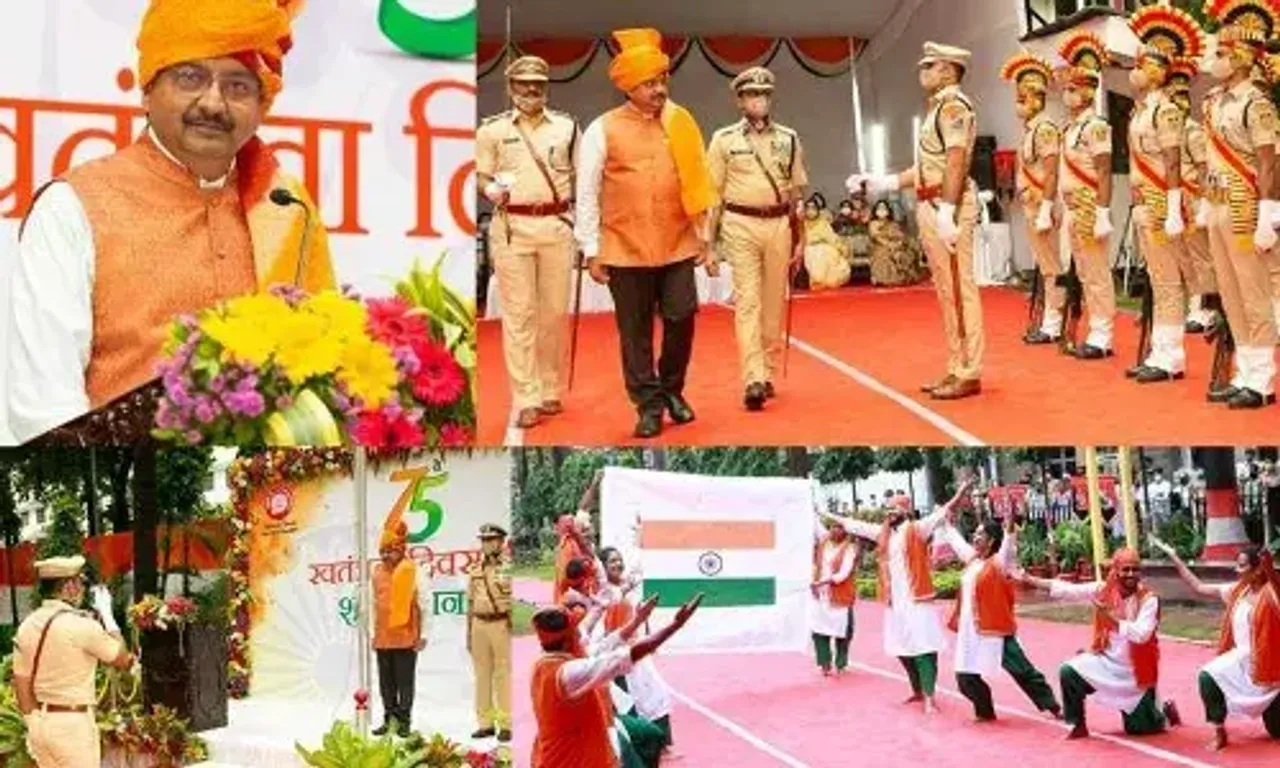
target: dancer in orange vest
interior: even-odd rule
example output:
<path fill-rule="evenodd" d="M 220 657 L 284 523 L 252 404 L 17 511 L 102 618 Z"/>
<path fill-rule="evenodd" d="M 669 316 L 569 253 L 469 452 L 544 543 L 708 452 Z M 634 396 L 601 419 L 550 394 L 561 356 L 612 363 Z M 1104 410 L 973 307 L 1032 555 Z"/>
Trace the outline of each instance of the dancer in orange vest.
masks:
<path fill-rule="evenodd" d="M 397 517 L 388 521 L 379 541 L 380 563 L 374 568 L 371 578 L 374 632 L 373 643 L 377 662 L 380 692 L 384 709 L 384 724 L 372 732 L 380 736 L 394 729 L 401 737 L 409 735 L 415 688 L 417 655 L 426 647 L 426 617 L 429 613 L 427 601 L 431 593 L 430 584 L 423 582 L 424 576 L 414 561 L 406 556 L 407 525 Z"/>
<path fill-rule="evenodd" d="M 1238 554 L 1236 560 L 1237 582 L 1207 585 L 1192 572 L 1169 545 L 1153 537 L 1152 543 L 1171 559 L 1183 580 L 1200 595 L 1224 601 L 1226 605 L 1218 647 L 1219 655 L 1203 667 L 1199 674 L 1200 695 L 1205 707 L 1207 720 L 1215 726 L 1215 735 L 1209 746 L 1216 751 L 1225 748 L 1228 740 L 1225 722 L 1228 714 L 1253 719 L 1261 716 L 1268 734 L 1275 739 L 1280 739 L 1280 576 L 1275 569 L 1272 554 L 1254 545 Z"/>
<path fill-rule="evenodd" d="M 833 522 L 826 525 L 819 519 L 815 521 L 815 536 L 809 617 L 809 625 L 814 645 L 817 664 L 824 676 L 830 676 L 832 669 L 832 640 L 835 645 L 835 671 L 837 676 L 843 674 L 848 664 L 848 652 L 854 629 L 853 607 L 856 600 L 856 575 L 863 549 L 848 533 L 842 525 Z"/>
<path fill-rule="evenodd" d="M 1181 721 L 1173 701 L 1166 701 L 1162 708 L 1157 707 L 1159 648 L 1157 635 L 1160 618 L 1160 600 L 1141 580 L 1139 555 L 1128 547 L 1114 552 L 1106 581 L 1079 584 L 1021 574 L 1019 578 L 1022 582 L 1047 591 L 1053 599 L 1077 602 L 1092 602 L 1094 607 L 1092 643 L 1089 650 L 1063 663 L 1060 669 L 1060 685 L 1063 698 L 1065 720 L 1072 726 L 1067 739 L 1085 738 L 1089 735 L 1085 718 L 1085 698 L 1096 695 L 1096 703 L 1122 711 L 1125 734 L 1145 735 L 1163 732 L 1167 725 L 1178 726 Z"/>
<path fill-rule="evenodd" d="M 11 431 L 23 443 L 104 406 L 152 381 L 173 320 L 227 299 L 298 280 L 302 288 L 313 291 L 336 286 L 324 224 L 301 181 L 282 171 L 270 148 L 255 134 L 283 86 L 283 60 L 291 46 L 291 20 L 304 4 L 297 0 L 151 0 L 139 30 L 137 78 L 148 125 L 139 140 L 107 157 L 76 166 L 39 191 L 21 231 L 10 295 L 0 302 L 10 312 L 7 407 Z M 312 211 L 308 218 L 299 205 L 277 205 L 270 197 L 277 188 L 286 191 Z M 300 244 L 309 248 L 300 267 Z"/>
<path fill-rule="evenodd" d="M 600 482 L 604 473 L 598 469 L 581 499 L 576 515 L 561 515 L 555 525 L 555 531 L 558 537 L 553 594 L 553 602 L 560 604 L 568 585 L 565 578 L 565 572 L 569 562 L 577 558 L 583 558 L 594 564 L 593 549 L 590 542 L 591 526 L 589 510 L 594 500 L 598 498 Z M 585 587 L 585 595 L 594 593 L 597 580 L 593 579 Z"/>
<path fill-rule="evenodd" d="M 922 701 L 925 714 L 937 712 L 935 699 L 938 654 L 945 646 L 944 630 L 933 605 L 935 594 L 930 563 L 929 540 L 935 531 L 947 523 L 960 501 L 968 496 L 974 481 L 970 480 L 963 483 L 950 502 L 920 521 L 912 520 L 909 499 L 898 497 L 907 504 L 895 503 L 881 525 L 855 520 L 844 520 L 825 513 L 821 515 L 842 525 L 847 532 L 875 544 L 879 568 L 877 592 L 879 599 L 887 605 L 883 631 L 884 650 L 888 655 L 897 657 L 907 673 L 912 690 L 908 703 Z"/>
<path fill-rule="evenodd" d="M 1027 658 L 1016 636 L 1014 585 L 1007 576 L 1016 564 L 1016 530 L 1011 513 L 1006 517 L 1004 526 L 993 520 L 984 521 L 974 533 L 971 546 L 952 526 L 946 529 L 947 540 L 959 559 L 966 564 L 961 579 L 961 585 L 948 624 L 950 630 L 957 633 L 955 664 L 957 682 L 960 692 L 973 703 L 977 721 L 996 720 L 991 690 L 983 677 L 993 675 L 1001 667 L 1010 674 L 1039 710 L 1060 718 L 1061 708 L 1044 676 Z"/>
<path fill-rule="evenodd" d="M 637 662 L 651 655 L 687 623 L 701 603 L 702 596 L 698 595 L 679 609 L 669 625 L 630 645 L 624 645 L 647 620 L 657 604 L 656 596 L 640 605 L 630 622 L 616 633 L 623 646 L 589 658 L 585 653 L 576 616 L 563 606 L 546 607 L 531 618 L 544 654 L 535 662 L 531 685 L 533 704 L 538 730 L 534 740 L 531 768 L 617 768 L 620 763 L 609 733 L 613 715 L 607 688 L 614 678 L 630 671 Z"/>

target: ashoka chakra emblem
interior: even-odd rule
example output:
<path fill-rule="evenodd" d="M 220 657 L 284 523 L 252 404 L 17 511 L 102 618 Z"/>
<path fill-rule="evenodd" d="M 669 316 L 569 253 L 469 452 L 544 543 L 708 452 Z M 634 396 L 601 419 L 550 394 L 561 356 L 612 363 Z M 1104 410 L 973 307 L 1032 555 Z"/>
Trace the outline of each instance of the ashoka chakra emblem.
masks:
<path fill-rule="evenodd" d="M 699 571 L 706 576 L 715 576 L 723 569 L 723 561 L 721 556 L 717 552 L 708 551 L 700 556 L 698 562 Z"/>

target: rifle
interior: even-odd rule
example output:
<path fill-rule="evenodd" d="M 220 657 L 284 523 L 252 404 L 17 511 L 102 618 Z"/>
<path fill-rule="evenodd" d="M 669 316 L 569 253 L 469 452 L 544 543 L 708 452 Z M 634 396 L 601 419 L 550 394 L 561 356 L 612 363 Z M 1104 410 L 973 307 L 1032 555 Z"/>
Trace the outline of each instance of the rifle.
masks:
<path fill-rule="evenodd" d="M 1031 293 L 1029 298 L 1028 319 L 1028 326 L 1025 333 L 1025 337 L 1030 337 L 1038 331 L 1044 322 L 1045 304 L 1046 295 L 1043 274 L 1037 264 L 1032 274 Z"/>
<path fill-rule="evenodd" d="M 1151 338 L 1154 319 L 1154 291 L 1150 279 L 1145 282 L 1141 307 L 1141 313 L 1138 320 L 1140 328 L 1140 335 L 1137 347 L 1137 358 L 1133 368 L 1125 372 L 1131 378 L 1137 375 L 1137 371 L 1144 363 L 1151 352 L 1152 343 Z"/>
<path fill-rule="evenodd" d="M 1211 293 L 1203 296 L 1201 302 L 1202 308 L 1215 314 L 1212 330 L 1205 335 L 1205 342 L 1214 344 L 1214 352 L 1209 383 L 1209 392 L 1224 389 L 1231 384 L 1232 360 L 1235 349 L 1234 337 L 1228 322 L 1219 294 Z"/>
<path fill-rule="evenodd" d="M 1083 315 L 1083 287 L 1078 275 L 1074 258 L 1068 271 L 1056 278 L 1056 284 L 1064 289 L 1059 345 L 1060 351 L 1065 354 L 1074 355 L 1079 347 L 1078 339 L 1079 325 Z"/>

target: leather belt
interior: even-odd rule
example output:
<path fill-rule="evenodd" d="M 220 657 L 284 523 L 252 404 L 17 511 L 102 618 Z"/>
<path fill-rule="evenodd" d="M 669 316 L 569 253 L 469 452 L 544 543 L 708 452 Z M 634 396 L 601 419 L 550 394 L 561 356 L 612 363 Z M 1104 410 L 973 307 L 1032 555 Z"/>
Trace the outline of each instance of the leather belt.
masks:
<path fill-rule="evenodd" d="M 536 217 L 558 216 L 569 212 L 571 207 L 571 201 L 562 201 L 558 203 L 516 204 L 508 204 L 504 210 L 509 214 L 514 215 Z"/>
<path fill-rule="evenodd" d="M 93 708 L 89 705 L 68 705 L 41 703 L 37 707 L 45 712 L 60 713 L 85 713 Z"/>
<path fill-rule="evenodd" d="M 511 614 L 509 613 L 497 613 L 473 614 L 473 618 L 479 621 L 488 622 L 506 621 L 510 618 Z"/>
<path fill-rule="evenodd" d="M 768 206 L 748 206 L 730 202 L 725 202 L 724 207 L 726 211 L 733 213 L 755 218 L 767 219 L 778 218 L 791 215 L 792 205 L 784 203 Z"/>

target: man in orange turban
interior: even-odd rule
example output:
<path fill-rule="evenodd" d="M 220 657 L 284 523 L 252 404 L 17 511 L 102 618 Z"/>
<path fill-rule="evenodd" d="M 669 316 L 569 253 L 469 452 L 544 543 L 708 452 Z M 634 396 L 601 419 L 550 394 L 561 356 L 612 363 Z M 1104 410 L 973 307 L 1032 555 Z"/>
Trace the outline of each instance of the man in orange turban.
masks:
<path fill-rule="evenodd" d="M 399 515 L 393 513 L 385 525 L 379 541 L 380 562 L 373 572 L 371 580 L 374 627 L 373 647 L 377 661 L 380 693 L 384 709 L 384 724 L 372 732 L 380 736 L 393 729 L 401 736 L 409 736 L 414 695 L 417 656 L 426 646 L 426 601 L 431 593 L 430 585 L 420 578 L 421 572 L 412 559 L 406 557 L 407 527 Z"/>
<path fill-rule="evenodd" d="M 691 422 L 696 416 L 682 395 L 691 354 L 698 300 L 694 272 L 695 265 L 710 264 L 709 212 L 717 200 L 700 129 L 690 112 L 668 99 L 669 57 L 662 50 L 660 33 L 651 29 L 627 29 L 613 33 L 620 48 L 608 71 L 613 84 L 626 95 L 626 103 L 595 120 L 584 133 L 579 158 L 576 199 L 576 235 L 593 280 L 610 287 L 622 349 L 623 369 L 628 395 L 639 415 L 635 436 L 649 439 L 661 433 L 666 411 L 677 425 Z M 655 372 L 652 328 L 656 311 L 663 320 L 662 350 Z"/>
<path fill-rule="evenodd" d="M 172 320 L 230 298 L 287 283 L 312 291 L 336 286 L 323 222 L 300 181 L 284 173 L 256 132 L 282 86 L 283 60 L 290 47 L 290 21 L 303 3 L 272 0 L 151 0 L 138 37 L 138 78 L 148 125 L 140 139 L 109 157 L 78 166 L 39 190 L 20 232 L 18 260 L 7 305 L 11 308 L 7 408 L 12 431 L 19 442 L 35 438 L 91 410 L 99 410 L 152 381 Z"/>
<path fill-rule="evenodd" d="M 1059 671 L 1064 720 L 1072 726 L 1067 739 L 1085 738 L 1089 735 L 1085 719 L 1085 699 L 1092 694 L 1097 704 L 1122 711 L 1125 734 L 1146 735 L 1164 732 L 1168 725 L 1177 726 L 1182 721 L 1171 699 L 1158 708 L 1156 687 L 1158 683 L 1160 602 L 1158 596 L 1144 585 L 1141 579 L 1141 562 L 1137 552 L 1127 547 L 1113 553 L 1107 578 L 1103 581 L 1079 584 L 1018 574 L 1019 581 L 1049 592 L 1052 599 L 1073 602 L 1092 602 L 1094 609 L 1092 642 L 1088 650 L 1063 663 Z"/>

